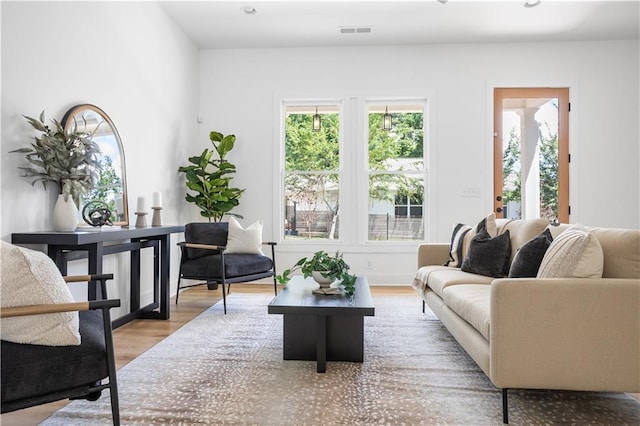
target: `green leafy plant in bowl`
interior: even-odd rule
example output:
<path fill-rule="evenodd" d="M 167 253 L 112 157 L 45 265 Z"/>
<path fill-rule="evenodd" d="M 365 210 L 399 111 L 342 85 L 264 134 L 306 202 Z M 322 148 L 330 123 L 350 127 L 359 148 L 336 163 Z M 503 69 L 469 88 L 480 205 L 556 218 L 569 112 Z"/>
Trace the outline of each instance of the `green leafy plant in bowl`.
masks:
<path fill-rule="evenodd" d="M 331 255 L 324 251 L 317 251 L 310 257 L 304 257 L 300 259 L 290 268 L 286 270 L 281 274 L 276 276 L 277 281 L 281 284 L 286 284 L 291 278 L 292 271 L 300 270 L 305 278 L 313 276 L 315 272 L 325 278 L 330 279 L 329 283 L 339 278 L 344 289 L 344 294 L 348 297 L 352 297 L 355 292 L 355 288 L 356 276 L 348 272 L 350 267 L 345 261 L 342 254 L 338 250 L 335 255 Z"/>

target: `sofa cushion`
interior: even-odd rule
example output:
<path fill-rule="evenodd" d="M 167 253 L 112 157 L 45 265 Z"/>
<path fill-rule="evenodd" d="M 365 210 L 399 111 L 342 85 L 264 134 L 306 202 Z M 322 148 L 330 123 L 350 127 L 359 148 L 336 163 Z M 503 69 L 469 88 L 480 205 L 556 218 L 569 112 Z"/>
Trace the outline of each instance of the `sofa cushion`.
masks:
<path fill-rule="evenodd" d="M 510 232 L 511 244 L 511 261 L 512 261 L 519 248 L 527 242 L 541 233 L 547 228 L 549 224 L 548 220 L 542 219 L 535 219 L 525 220 L 521 219 L 515 220 L 509 220 L 501 219 L 497 221 L 499 225 L 498 230 L 498 234 L 502 234 L 508 230 Z"/>
<path fill-rule="evenodd" d="M 477 284 L 490 285 L 494 278 L 486 276 L 465 272 L 457 268 L 440 267 L 441 269 L 433 269 L 428 275 L 428 280 L 427 285 L 430 288 L 441 297 L 443 297 L 443 290 L 449 286 L 465 284 Z M 433 268 L 428 266 L 422 268 Z"/>
<path fill-rule="evenodd" d="M 471 231 L 471 226 L 460 223 L 456 223 L 454 227 L 452 234 L 449 253 L 449 261 L 444 265 L 447 266 L 456 268 L 460 266 L 464 257 L 463 254 L 463 245 L 464 239 L 466 234 Z"/>
<path fill-rule="evenodd" d="M 444 265 L 451 267 L 460 267 L 467 252 L 472 238 L 483 229 L 492 237 L 498 235 L 498 230 L 495 215 L 492 211 L 488 216 L 484 218 L 474 227 L 472 227 L 466 224 L 458 223 L 454 225 L 450 246 L 449 261 Z"/>
<path fill-rule="evenodd" d="M 589 233 L 577 228 L 573 227 L 561 233 L 551 244 L 546 252 L 537 275 L 538 278 L 602 278 L 604 257 L 602 249 L 597 239 Z"/>
<path fill-rule="evenodd" d="M 508 274 L 509 262 L 511 251 L 510 233 L 507 229 L 505 233 L 492 238 L 486 229 L 482 229 L 472 240 L 467 254 L 464 259 L 461 267 L 461 271 L 479 274 L 492 277 L 503 277 Z"/>
<path fill-rule="evenodd" d="M 460 285 L 450 286 L 444 289 L 444 294 L 443 299 L 446 305 L 477 330 L 488 340 L 490 336 L 490 307 L 491 285 L 465 284 L 467 285 Z"/>
<path fill-rule="evenodd" d="M 532 239 L 526 243 L 519 249 L 514 258 L 509 271 L 509 278 L 517 278 L 536 277 L 541 263 L 548 248 L 553 240 L 550 230 L 546 229 L 543 233 Z"/>
<path fill-rule="evenodd" d="M 640 230 L 636 229 L 602 228 L 589 228 L 590 234 L 598 239 L 604 253 L 603 277 L 612 278 L 640 278 Z"/>
<path fill-rule="evenodd" d="M 432 265 L 420 267 L 417 271 L 412 283 L 412 287 L 419 293 L 423 293 L 427 286 L 428 281 L 431 274 L 435 271 L 452 269 L 446 266 Z"/>

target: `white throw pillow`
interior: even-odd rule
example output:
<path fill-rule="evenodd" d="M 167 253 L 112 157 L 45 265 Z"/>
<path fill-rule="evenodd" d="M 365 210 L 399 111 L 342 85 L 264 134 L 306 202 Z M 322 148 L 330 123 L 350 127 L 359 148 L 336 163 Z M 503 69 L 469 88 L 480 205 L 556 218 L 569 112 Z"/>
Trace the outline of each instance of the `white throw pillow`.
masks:
<path fill-rule="evenodd" d="M 233 253 L 256 254 L 263 255 L 262 248 L 262 233 L 263 225 L 261 220 L 255 222 L 246 228 L 243 228 L 240 224 L 234 217 L 230 217 L 229 219 L 228 238 L 225 253 Z"/>
<path fill-rule="evenodd" d="M 43 304 L 72 303 L 74 299 L 67 285 L 54 262 L 42 252 L 27 249 L 1 242 L 1 270 L 0 279 L 1 307 L 10 307 Z M 78 312 L 70 312 L 5 318 L 1 320 L 0 335 L 3 340 L 17 343 L 56 346 L 79 345 L 81 341 L 79 330 L 79 319 Z"/>
<path fill-rule="evenodd" d="M 597 238 L 587 232 L 576 227 L 571 227 L 560 234 L 556 237 L 548 248 L 543 258 L 542 262 L 538 271 L 537 278 L 602 278 L 604 259 L 602 248 Z"/>

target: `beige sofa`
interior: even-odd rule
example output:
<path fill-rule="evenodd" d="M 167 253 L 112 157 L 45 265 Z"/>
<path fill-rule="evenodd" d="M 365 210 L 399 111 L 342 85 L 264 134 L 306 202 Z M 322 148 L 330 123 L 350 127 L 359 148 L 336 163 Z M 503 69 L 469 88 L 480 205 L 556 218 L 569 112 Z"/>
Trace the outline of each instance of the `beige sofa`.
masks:
<path fill-rule="evenodd" d="M 418 250 L 418 269 L 413 287 L 431 309 L 495 385 L 503 391 L 503 421 L 508 424 L 507 388 L 626 392 L 640 392 L 640 230 L 605 228 L 586 228 L 601 244 L 604 260 L 602 278 L 491 278 L 462 271 L 458 268 L 443 266 L 449 258 L 449 244 L 421 244 Z M 498 235 L 509 229 L 512 250 L 511 259 L 524 243 L 543 232 L 549 223 L 543 220 L 513 220 L 497 219 Z M 550 228 L 555 238 L 570 225 L 561 224 Z"/>

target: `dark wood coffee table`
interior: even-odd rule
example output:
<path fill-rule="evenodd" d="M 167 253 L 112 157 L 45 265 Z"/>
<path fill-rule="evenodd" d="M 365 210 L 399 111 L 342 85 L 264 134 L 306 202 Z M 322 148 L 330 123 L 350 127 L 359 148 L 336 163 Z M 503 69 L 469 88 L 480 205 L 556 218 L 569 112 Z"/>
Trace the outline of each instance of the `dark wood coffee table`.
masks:
<path fill-rule="evenodd" d="M 327 361 L 363 362 L 364 316 L 375 316 L 375 309 L 368 283 L 365 277 L 358 277 L 356 284 L 355 300 L 350 304 L 343 295 L 312 295 L 312 289 L 319 287 L 311 277 L 306 279 L 301 276 L 294 276 L 280 294 L 273 299 L 268 306 L 268 314 L 283 314 L 283 360 L 317 360 L 317 373 L 325 373 Z"/>

